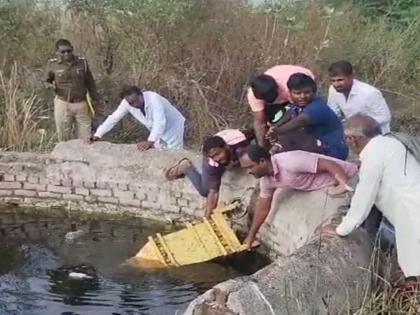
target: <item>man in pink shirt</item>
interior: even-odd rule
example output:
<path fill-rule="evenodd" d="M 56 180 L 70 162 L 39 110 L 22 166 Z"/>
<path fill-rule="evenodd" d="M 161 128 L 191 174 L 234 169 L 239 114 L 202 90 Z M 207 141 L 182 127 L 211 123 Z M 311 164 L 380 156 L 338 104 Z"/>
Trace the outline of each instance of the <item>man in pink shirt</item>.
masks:
<path fill-rule="evenodd" d="M 250 247 L 255 238 L 260 227 L 265 220 L 270 210 L 274 192 L 277 188 L 288 189 L 292 189 L 304 191 L 311 191 L 331 186 L 336 186 L 328 192 L 333 195 L 340 194 L 352 190 L 347 184 L 348 179 L 356 175 L 358 170 L 355 164 L 319 154 L 302 151 L 291 151 L 279 153 L 271 156 L 267 150 L 260 146 L 252 145 L 248 147 L 247 153 L 240 158 L 241 166 L 248 169 L 250 174 L 260 179 L 260 194 L 256 204 L 252 223 L 249 231 L 244 243 Z"/>
<path fill-rule="evenodd" d="M 303 67 L 294 65 L 278 65 L 269 69 L 263 74 L 256 77 L 252 80 L 247 96 L 249 104 L 253 113 L 254 127 L 256 134 L 257 142 L 261 145 L 268 146 L 264 136 L 267 133 L 268 129 L 267 123 L 272 121 L 276 113 L 275 109 L 284 107 L 289 103 L 290 99 L 289 90 L 287 86 L 287 83 L 291 75 L 298 73 L 302 73 L 307 75 L 314 79 L 314 74 L 309 70 Z"/>

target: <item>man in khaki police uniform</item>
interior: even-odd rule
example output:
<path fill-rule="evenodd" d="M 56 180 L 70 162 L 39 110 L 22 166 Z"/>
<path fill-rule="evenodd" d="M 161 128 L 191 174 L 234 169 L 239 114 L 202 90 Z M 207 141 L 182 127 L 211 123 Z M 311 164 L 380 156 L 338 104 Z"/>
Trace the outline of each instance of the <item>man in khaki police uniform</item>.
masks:
<path fill-rule="evenodd" d="M 73 55 L 73 48 L 70 42 L 65 39 L 61 39 L 56 42 L 56 52 L 57 58 L 49 59 L 47 70 L 47 77 L 46 81 L 54 85 L 56 96 L 54 100 L 54 113 L 57 132 L 59 141 L 64 141 L 69 139 L 73 121 L 76 121 L 77 131 L 77 138 L 84 139 L 91 134 L 92 109 L 87 102 L 87 92 L 95 104 L 99 100 L 95 82 L 87 62 L 84 58 Z"/>

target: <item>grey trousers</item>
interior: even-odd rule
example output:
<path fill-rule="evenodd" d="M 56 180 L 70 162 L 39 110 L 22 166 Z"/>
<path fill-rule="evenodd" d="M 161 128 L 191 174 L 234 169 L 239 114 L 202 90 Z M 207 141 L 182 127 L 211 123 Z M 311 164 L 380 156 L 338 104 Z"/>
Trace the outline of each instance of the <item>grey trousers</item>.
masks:
<path fill-rule="evenodd" d="M 203 175 L 193 166 L 191 166 L 186 169 L 185 173 L 186 177 L 190 180 L 192 184 L 202 197 L 207 197 L 207 196 L 209 192 L 209 186 L 208 177 L 204 171 Z"/>
<path fill-rule="evenodd" d="M 396 244 L 394 228 L 392 225 L 382 214 L 374 205 L 368 217 L 362 225 L 362 226 L 368 233 L 372 241 L 378 244 L 378 245 L 383 251 L 387 251 L 393 248 Z"/>

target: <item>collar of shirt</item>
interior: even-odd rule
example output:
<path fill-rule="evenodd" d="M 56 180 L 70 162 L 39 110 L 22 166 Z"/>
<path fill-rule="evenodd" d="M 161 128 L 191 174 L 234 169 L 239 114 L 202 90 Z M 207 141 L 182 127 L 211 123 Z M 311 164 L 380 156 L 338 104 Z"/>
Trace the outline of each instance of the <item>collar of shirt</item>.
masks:
<path fill-rule="evenodd" d="M 73 60 L 69 62 L 64 61 L 63 59 L 59 57 L 58 59 L 57 57 L 57 63 L 60 64 L 65 64 L 69 66 L 73 65 L 77 60 L 78 62 L 78 58 L 77 56 L 73 56 Z"/>
<path fill-rule="evenodd" d="M 373 138 L 369 140 L 369 141 L 361 151 L 359 154 L 359 160 L 361 160 L 361 162 L 366 154 L 366 150 L 367 152 L 368 150 L 367 148 L 379 139 L 383 137 L 382 135 L 378 135 Z"/>
<path fill-rule="evenodd" d="M 360 92 L 360 85 L 358 80 L 354 79 L 353 78 L 353 82 L 352 87 L 350 91 L 349 96 L 353 96 L 359 94 Z"/>
<path fill-rule="evenodd" d="M 151 118 L 152 113 L 151 113 L 153 109 L 152 108 L 150 103 L 147 99 L 143 93 L 144 105 L 144 109 L 145 115 L 144 113 L 145 118 L 149 121 L 150 116 Z"/>
<path fill-rule="evenodd" d="M 215 167 L 219 167 L 220 164 L 212 159 L 213 158 L 208 158 L 209 164 L 210 166 Z"/>
<path fill-rule="evenodd" d="M 127 106 L 129 106 L 129 108 L 136 110 L 145 120 L 145 122 L 147 122 L 146 126 L 147 128 L 149 124 L 151 127 L 151 122 L 150 118 L 152 114 L 151 113 L 151 108 L 149 102 L 148 103 L 145 97 L 144 99 L 144 112 L 139 108 L 137 108 L 133 107 L 126 102 Z"/>
<path fill-rule="evenodd" d="M 303 111 L 304 107 L 302 107 L 292 104 L 291 107 L 291 109 L 297 113 L 299 113 Z"/>

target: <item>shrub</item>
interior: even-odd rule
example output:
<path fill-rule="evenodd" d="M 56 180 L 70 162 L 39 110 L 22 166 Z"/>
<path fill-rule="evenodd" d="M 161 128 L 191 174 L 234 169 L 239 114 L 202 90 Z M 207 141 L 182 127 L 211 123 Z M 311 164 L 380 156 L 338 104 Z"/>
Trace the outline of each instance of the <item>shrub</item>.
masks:
<path fill-rule="evenodd" d="M 300 64 L 312 69 L 316 73 L 323 92 L 327 90 L 326 68 L 331 61 L 346 58 L 353 62 L 359 78 L 370 82 L 383 90 L 394 111 L 395 116 L 416 115 L 419 96 L 417 88 L 420 81 L 420 64 L 419 20 L 414 20 L 404 29 L 395 27 L 385 19 L 369 19 L 355 5 L 329 6 L 323 0 L 289 2 L 283 6 L 247 7 L 239 0 L 226 1 L 210 0 L 157 0 L 101 1 L 66 0 L 66 8 L 48 7 L 26 0 L 25 2 L 10 2 L 2 7 L 0 17 L 14 16 L 4 41 L 6 49 L 0 52 L 3 73 L 7 73 L 15 60 L 26 70 L 27 77 L 21 79 L 20 89 L 36 94 L 44 111 L 51 107 L 52 95 L 45 90 L 41 83 L 46 60 L 54 53 L 54 41 L 60 37 L 69 38 L 79 52 L 88 58 L 105 104 L 104 115 L 109 113 L 117 106 L 119 86 L 129 83 L 157 91 L 172 101 L 187 116 L 187 141 L 193 146 L 199 145 L 202 138 L 222 128 L 250 125 L 250 113 L 246 100 L 247 85 L 253 76 L 276 64 Z M 118 132 L 118 141 L 131 142 L 137 140 L 142 131 L 135 128 L 133 132 Z M 51 122 L 46 129 L 55 130 Z M 8 21 L 0 21 L 0 25 L 7 25 Z M 128 118 L 123 124 L 132 124 Z"/>

